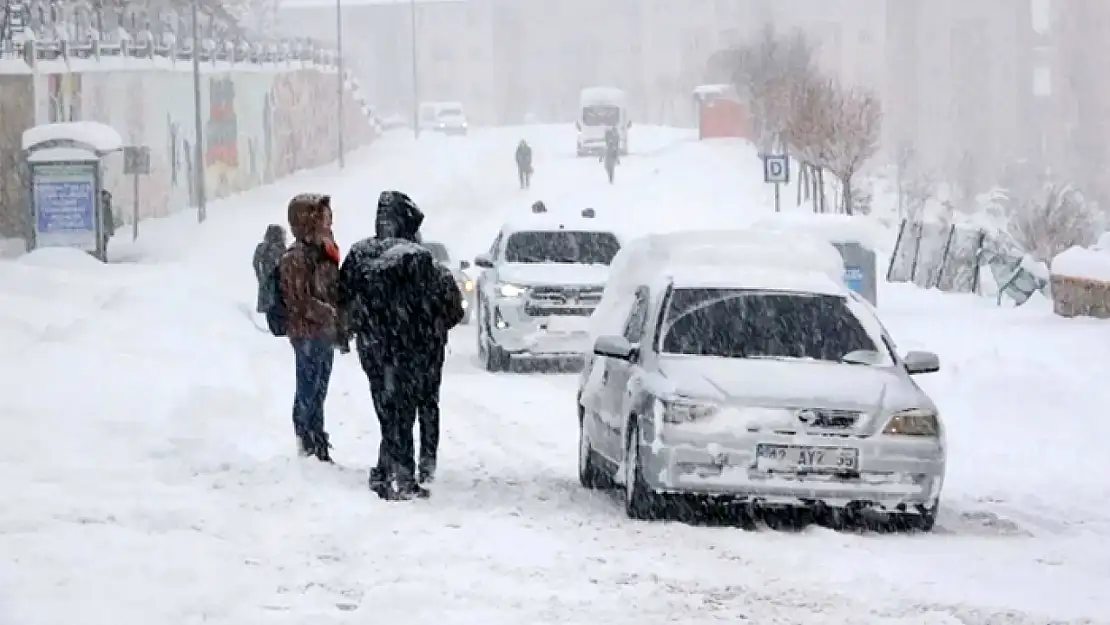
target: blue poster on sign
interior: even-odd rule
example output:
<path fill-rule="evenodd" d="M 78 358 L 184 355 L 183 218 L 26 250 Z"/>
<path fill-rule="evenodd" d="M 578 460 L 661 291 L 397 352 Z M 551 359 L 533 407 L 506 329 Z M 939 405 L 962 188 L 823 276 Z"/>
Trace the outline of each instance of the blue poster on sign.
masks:
<path fill-rule="evenodd" d="M 35 247 L 70 247 L 92 252 L 97 250 L 98 236 L 98 205 L 96 189 L 96 165 L 89 163 L 35 164 L 32 174 L 33 198 L 35 217 Z"/>
<path fill-rule="evenodd" d="M 846 286 L 855 292 L 862 293 L 863 283 L 863 273 L 860 267 L 845 267 L 844 280 Z"/>

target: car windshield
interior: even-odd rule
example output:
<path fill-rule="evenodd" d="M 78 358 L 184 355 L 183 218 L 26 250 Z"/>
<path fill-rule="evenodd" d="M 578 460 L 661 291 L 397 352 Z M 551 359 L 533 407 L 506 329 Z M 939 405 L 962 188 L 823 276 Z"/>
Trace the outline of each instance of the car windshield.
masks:
<path fill-rule="evenodd" d="M 532 232 L 517 232 L 511 235 L 506 243 L 505 260 L 510 263 L 553 263 L 609 265 L 619 250 L 620 245 L 618 240 L 612 233 L 603 232 L 548 231 L 536 231 Z"/>
<path fill-rule="evenodd" d="M 443 107 L 438 112 L 438 117 L 455 117 L 463 115 L 463 110 L 459 107 Z"/>
<path fill-rule="evenodd" d="M 583 108 L 583 124 L 587 126 L 615 126 L 619 124 L 620 118 L 620 108 L 613 105 L 591 105 Z"/>
<path fill-rule="evenodd" d="M 660 351 L 664 353 L 732 358 L 781 358 L 839 362 L 850 353 L 860 351 L 879 352 L 876 343 L 842 297 L 816 294 L 775 292 L 734 289 L 685 288 L 674 290 L 669 302 Z"/>
<path fill-rule="evenodd" d="M 424 241 L 423 246 L 431 252 L 436 261 L 446 264 L 451 260 L 447 248 L 441 243 Z"/>

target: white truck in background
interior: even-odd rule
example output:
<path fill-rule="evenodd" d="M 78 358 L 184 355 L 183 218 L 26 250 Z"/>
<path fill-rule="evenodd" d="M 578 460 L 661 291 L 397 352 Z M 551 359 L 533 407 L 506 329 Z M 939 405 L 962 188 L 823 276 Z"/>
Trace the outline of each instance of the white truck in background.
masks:
<path fill-rule="evenodd" d="M 628 134 L 631 123 L 629 117 L 626 92 L 614 87 L 597 86 L 583 89 L 580 94 L 580 107 L 576 124 L 578 132 L 577 145 L 577 153 L 578 157 L 601 154 L 604 150 L 606 130 L 611 127 L 616 128 L 620 139 L 620 155 L 628 155 Z"/>

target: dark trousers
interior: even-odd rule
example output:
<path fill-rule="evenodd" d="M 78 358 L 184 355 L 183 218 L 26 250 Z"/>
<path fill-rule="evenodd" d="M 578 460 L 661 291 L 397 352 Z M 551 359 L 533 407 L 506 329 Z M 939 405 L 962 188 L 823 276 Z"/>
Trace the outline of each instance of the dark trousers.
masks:
<path fill-rule="evenodd" d="M 416 398 L 420 435 L 419 466 L 426 470 L 434 469 L 436 464 L 440 433 L 440 422 L 439 399 L 445 348 L 439 348 L 430 361 L 417 372 L 417 381 Z"/>
<path fill-rule="evenodd" d="M 296 385 L 292 414 L 295 431 L 300 436 L 310 433 L 324 433 L 324 406 L 330 381 L 334 358 L 333 342 L 325 338 L 290 338 L 294 350 Z"/>
<path fill-rule="evenodd" d="M 531 172 L 530 168 L 522 167 L 518 166 L 518 175 L 521 189 L 525 189 L 530 187 Z"/>
<path fill-rule="evenodd" d="M 369 380 L 374 407 L 379 422 L 381 437 L 376 473 L 384 480 L 396 479 L 401 482 L 413 482 L 416 474 L 414 432 L 417 414 L 418 369 L 410 363 L 403 365 L 396 363 L 376 363 L 369 368 L 364 361 L 364 368 Z"/>

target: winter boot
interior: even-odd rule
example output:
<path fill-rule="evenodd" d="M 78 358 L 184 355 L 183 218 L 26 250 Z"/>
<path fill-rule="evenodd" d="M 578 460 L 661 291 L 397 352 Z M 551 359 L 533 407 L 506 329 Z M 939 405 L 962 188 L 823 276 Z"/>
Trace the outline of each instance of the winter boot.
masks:
<path fill-rule="evenodd" d="M 297 449 L 299 457 L 306 457 L 314 455 L 315 445 L 313 437 L 309 433 L 302 431 L 296 431 L 297 445 Z"/>
<path fill-rule="evenodd" d="M 332 447 L 329 441 L 329 437 L 327 433 L 322 431 L 312 434 L 312 443 L 311 454 L 322 462 L 329 463 L 334 463 L 330 456 L 330 450 Z"/>
<path fill-rule="evenodd" d="M 424 484 L 433 482 L 435 478 L 436 466 L 436 460 L 433 458 L 421 458 L 418 467 L 417 484 Z"/>

